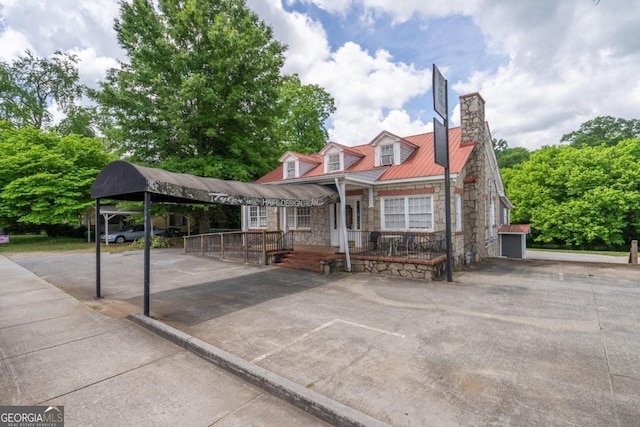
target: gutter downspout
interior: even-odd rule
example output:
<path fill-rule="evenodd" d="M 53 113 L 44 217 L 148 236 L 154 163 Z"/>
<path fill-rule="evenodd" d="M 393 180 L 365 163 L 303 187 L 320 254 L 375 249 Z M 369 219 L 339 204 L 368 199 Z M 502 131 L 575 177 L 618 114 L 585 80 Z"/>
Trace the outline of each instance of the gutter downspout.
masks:
<path fill-rule="evenodd" d="M 346 225 L 346 203 L 345 186 L 344 184 L 340 184 L 338 178 L 335 178 L 335 183 L 338 190 L 339 195 L 341 203 L 341 233 L 346 259 L 346 271 L 351 273 L 351 264 L 349 248 L 348 237 Z"/>

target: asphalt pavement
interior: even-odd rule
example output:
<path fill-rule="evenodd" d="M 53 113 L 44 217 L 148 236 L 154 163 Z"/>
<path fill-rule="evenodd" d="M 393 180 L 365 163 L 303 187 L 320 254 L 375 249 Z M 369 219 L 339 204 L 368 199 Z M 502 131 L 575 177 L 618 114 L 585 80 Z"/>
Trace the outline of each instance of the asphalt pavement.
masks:
<path fill-rule="evenodd" d="M 11 256 L 21 272 L 0 256 L 0 273 L 13 272 L 0 285 L 0 346 L 3 350 L 0 401 L 65 404 L 65 413 L 76 411 L 90 420 L 69 425 L 108 425 L 106 415 L 121 409 L 127 417 L 118 425 L 132 425 L 146 418 L 147 408 L 159 425 L 177 413 L 184 417 L 179 425 L 308 425 L 321 422 L 188 352 L 189 343 L 202 343 L 213 352 L 260 369 L 381 422 L 399 426 L 573 425 L 590 426 L 638 426 L 640 411 L 640 269 L 628 265 L 558 261 L 494 259 L 455 274 L 453 283 L 416 281 L 363 274 L 324 275 L 200 258 L 169 250 L 151 251 L 151 321 L 163 336 L 181 336 L 177 346 L 125 320 L 129 314 L 142 312 L 142 252 L 102 254 L 104 300 L 94 301 L 94 254 L 47 254 Z M 201 402 L 217 402 L 220 413 L 199 418 Z M 250 397 L 233 398 L 236 385 Z M 254 418 L 238 418 L 250 408 Z"/>

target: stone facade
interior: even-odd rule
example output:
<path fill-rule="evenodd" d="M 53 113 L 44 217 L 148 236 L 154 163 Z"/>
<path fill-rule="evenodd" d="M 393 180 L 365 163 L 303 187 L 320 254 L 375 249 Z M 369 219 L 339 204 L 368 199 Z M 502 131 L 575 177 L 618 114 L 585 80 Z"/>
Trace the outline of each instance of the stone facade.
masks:
<path fill-rule="evenodd" d="M 452 246 L 453 263 L 456 268 L 467 263 L 467 255 L 471 253 L 471 262 L 478 262 L 490 256 L 498 256 L 499 247 L 497 231 L 503 217 L 500 191 L 503 192 L 489 130 L 485 120 L 485 100 L 477 93 L 460 96 L 461 121 L 459 147 L 469 147 L 466 153 L 471 151 L 464 165 L 451 180 Z M 432 197 L 433 233 L 442 233 L 445 229 L 445 188 L 442 176 L 432 176 L 398 180 L 388 183 L 359 175 L 351 182 L 345 179 L 347 202 L 360 201 L 360 231 L 382 231 L 381 216 L 381 198 L 388 197 L 427 194 Z M 443 266 L 417 264 L 387 260 L 353 259 L 352 270 L 414 278 L 426 278 L 442 272 Z M 309 245 L 331 246 L 331 216 L 334 205 L 311 208 L 311 228 L 306 230 L 294 230 L 294 243 Z M 267 225 L 268 231 L 283 230 L 283 209 L 269 208 Z M 462 203 L 462 231 L 456 230 L 456 195 L 460 195 Z M 369 206 L 370 192 L 373 192 L 373 206 Z M 372 180 L 370 184 L 366 184 L 367 178 Z"/>
<path fill-rule="evenodd" d="M 492 173 L 488 156 L 493 155 L 491 138 L 485 120 L 485 100 L 477 93 L 460 96 L 461 112 L 461 144 L 476 143 L 464 169 L 464 176 L 459 177 L 463 180 L 464 190 L 463 206 L 464 214 L 464 253 L 471 253 L 474 263 L 487 257 L 498 256 L 497 231 L 500 214 L 500 204 L 497 200 L 497 191 L 491 192 L 491 187 L 495 185 L 495 178 Z M 493 206 L 493 215 L 489 212 Z M 491 223 L 491 218 L 495 220 Z"/>
<path fill-rule="evenodd" d="M 380 274 L 390 276 L 395 276 L 413 279 L 426 280 L 434 280 L 443 274 L 446 268 L 445 259 L 434 260 L 434 262 L 424 263 L 409 262 L 406 260 L 393 260 L 391 259 L 385 260 L 354 257 L 351 261 L 352 272 L 364 272 L 372 274 Z"/>

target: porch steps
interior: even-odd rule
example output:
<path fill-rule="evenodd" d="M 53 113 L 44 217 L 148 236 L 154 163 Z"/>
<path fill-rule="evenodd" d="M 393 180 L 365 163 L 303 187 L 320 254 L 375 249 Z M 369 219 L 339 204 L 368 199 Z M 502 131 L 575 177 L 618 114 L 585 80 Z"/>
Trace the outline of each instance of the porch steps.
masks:
<path fill-rule="evenodd" d="M 338 257 L 334 254 L 330 254 L 318 252 L 294 251 L 285 255 L 277 262 L 274 265 L 285 268 L 317 272 L 323 272 L 322 265 Z"/>

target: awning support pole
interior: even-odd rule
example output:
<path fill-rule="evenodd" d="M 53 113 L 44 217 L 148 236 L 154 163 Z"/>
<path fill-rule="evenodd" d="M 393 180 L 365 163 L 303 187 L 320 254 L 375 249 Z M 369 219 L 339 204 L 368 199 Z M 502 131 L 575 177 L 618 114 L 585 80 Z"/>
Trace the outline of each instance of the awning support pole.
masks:
<path fill-rule="evenodd" d="M 100 198 L 97 198 L 95 205 L 95 222 L 94 229 L 96 261 L 95 260 L 96 270 L 96 291 L 94 299 L 101 299 L 101 267 L 100 260 L 101 262 L 100 231 L 99 227 L 100 221 Z"/>
<path fill-rule="evenodd" d="M 144 196 L 144 211 L 145 215 L 144 230 L 145 235 L 144 240 L 144 312 L 143 314 L 148 317 L 150 312 L 149 308 L 150 292 L 150 255 L 151 235 L 152 237 L 151 229 L 152 225 L 151 220 L 151 211 L 150 207 L 151 203 L 151 193 L 145 191 Z"/>

